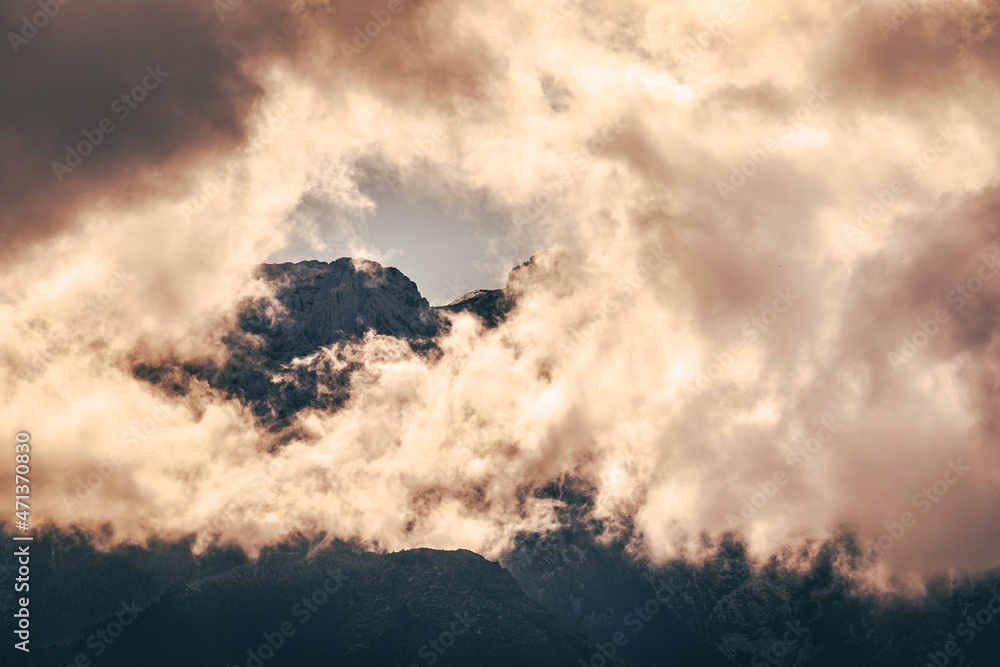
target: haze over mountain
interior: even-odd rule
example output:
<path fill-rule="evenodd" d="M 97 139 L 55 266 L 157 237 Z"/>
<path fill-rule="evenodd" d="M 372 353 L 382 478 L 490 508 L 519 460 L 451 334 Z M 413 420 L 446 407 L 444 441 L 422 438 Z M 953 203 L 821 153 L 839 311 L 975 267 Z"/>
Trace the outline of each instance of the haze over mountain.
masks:
<path fill-rule="evenodd" d="M 0 70 L 0 432 L 31 441 L 30 461 L 0 457 L 5 480 L 29 465 L 31 514 L 17 530 L 35 535 L 39 626 L 47 613 L 69 634 L 98 626 L 132 588 L 159 621 L 125 642 L 171 658 L 169 627 L 193 631 L 184 614 L 237 599 L 262 615 L 278 572 L 256 557 L 298 547 L 336 559 L 343 544 L 378 576 L 387 605 L 339 609 L 366 646 L 353 651 L 334 631 L 307 644 L 345 658 L 411 655 L 384 637 L 433 620 L 465 584 L 515 628 L 544 627 L 532 651 L 607 644 L 656 590 L 672 595 L 616 655 L 634 664 L 663 664 L 672 652 L 761 663 L 981 663 L 995 644 L 992 599 L 1000 552 L 1000 130 L 1000 2 L 996 0 L 584 0 L 554 1 L 358 0 L 5 0 L 0 7 L 5 44 Z M 56 611 L 62 571 L 80 580 L 88 562 L 105 569 L 80 585 L 73 612 Z M 458 588 L 432 589 L 436 561 L 451 558 Z M 378 642 L 360 624 L 390 608 Z M 62 539 L 81 544 L 78 561 L 56 555 Z M 306 555 L 296 551 L 281 567 L 310 573 Z M 400 562 L 416 562 L 420 580 L 404 581 Z M 262 266 L 262 261 L 341 259 Z"/>
<path fill-rule="evenodd" d="M 629 533 L 610 538 L 604 522 L 593 514 L 598 490 L 583 478 L 566 477 L 529 491 L 552 502 L 559 524 L 548 532 L 521 532 L 500 559 L 506 570 L 471 553 L 422 550 L 385 554 L 323 538 L 299 538 L 265 550 L 254 560 L 225 542 L 197 547 L 198 538 L 95 551 L 108 537 L 49 529 L 35 546 L 51 554 L 35 572 L 36 642 L 27 665 L 70 665 L 81 656 L 108 665 L 304 665 L 563 665 L 596 664 L 629 667 L 791 664 L 802 665 L 909 665 L 946 658 L 956 665 L 986 664 L 1000 642 L 1000 574 L 931 583 L 925 599 L 874 595 L 852 577 L 865 569 L 865 557 L 849 532 L 811 552 L 758 562 L 732 536 L 712 546 L 698 563 L 682 559 L 658 566 L 633 552 Z M 329 264 L 320 262 L 260 266 L 255 276 L 268 284 L 274 296 L 245 300 L 232 329 L 221 334 L 231 355 L 223 362 L 176 359 L 157 366 L 137 362 L 132 371 L 164 394 L 181 401 L 201 382 L 245 405 L 268 427 L 281 433 L 309 410 L 335 411 L 351 399 L 351 374 L 365 370 L 354 360 L 335 373 L 325 350 L 345 350 L 374 334 L 400 340 L 427 358 L 440 358 L 438 339 L 462 312 L 474 315 L 483 334 L 516 309 L 516 268 L 506 290 L 476 291 L 447 306 L 432 309 L 403 274 L 370 261 L 345 258 Z M 457 618 L 469 620 L 468 634 L 444 636 L 447 647 L 433 641 Z M 130 624 L 118 640 L 115 619 Z M 944 653 L 945 647 L 962 646 L 959 654 Z M 0 654 L 14 660 L 13 650 L 5 646 Z M 0 606 L 13 609 L 9 594 Z M 300 592 L 315 603 L 303 605 Z"/>
<path fill-rule="evenodd" d="M 360 369 L 344 347 L 361 342 L 368 333 L 402 339 L 415 350 L 431 354 L 435 337 L 451 326 L 447 313 L 470 312 L 482 319 L 484 326 L 495 327 L 513 305 L 513 296 L 505 290 L 477 290 L 443 307 L 431 308 L 413 283 L 396 269 L 361 259 L 343 258 L 331 263 L 313 261 L 260 266 L 255 275 L 273 291 L 274 297 L 249 299 L 240 304 L 235 326 L 222 337 L 230 354 L 222 364 L 212 359 L 177 359 L 151 364 L 138 359 L 132 373 L 179 397 L 189 393 L 192 381 L 201 380 L 230 397 L 244 402 L 263 423 L 276 429 L 288 425 L 289 419 L 304 408 L 332 411 L 348 400 L 351 373 Z"/>
<path fill-rule="evenodd" d="M 78 655 L 100 652 L 102 665 L 255 664 L 253 654 L 271 638 L 275 664 L 397 665 L 402 664 L 509 665 L 614 664 L 639 666 L 680 665 L 910 665 L 947 658 L 955 665 L 983 664 L 1000 640 L 999 573 L 930 582 L 925 599 L 872 594 L 854 578 L 867 568 L 865 554 L 850 531 L 807 552 L 759 562 L 736 537 L 709 545 L 699 560 L 654 564 L 631 549 L 633 526 L 616 536 L 594 512 L 598 489 L 583 478 L 564 477 L 529 492 L 553 503 L 558 526 L 543 532 L 522 531 L 500 559 L 507 572 L 468 552 L 412 551 L 379 555 L 356 545 L 299 537 L 250 561 L 240 549 L 215 543 L 195 557 L 196 538 L 100 553 L 93 548 L 104 538 L 51 530 L 42 538 L 53 559 L 38 576 L 46 582 L 36 594 L 44 618 L 32 665 L 70 664 Z M 335 411 L 350 400 L 351 374 L 364 370 L 355 362 L 339 375 L 315 356 L 374 334 L 398 339 L 428 358 L 440 358 L 438 339 L 462 312 L 474 314 L 482 335 L 516 309 L 516 282 L 532 263 L 514 270 L 506 290 L 475 291 L 446 306 L 432 309 L 403 274 L 370 261 L 345 259 L 330 263 L 314 262 L 261 266 L 255 274 L 275 296 L 245 300 L 232 329 L 222 334 L 231 355 L 222 365 L 178 359 L 157 367 L 138 362 L 133 371 L 167 395 L 182 399 L 200 381 L 244 404 L 273 430 L 287 429 L 296 415 L 310 410 Z M 453 613 L 470 614 L 478 628 L 445 648 L 423 642 L 451 623 Z M 137 622 L 119 642 L 100 640 L 125 598 Z M 338 583 L 321 610 L 307 613 L 297 597 L 334 575 Z M 293 623 L 287 637 L 273 634 L 285 622 Z M 102 575 L 86 579 L 72 574 L 85 569 Z M 323 620 L 302 629 L 314 613 Z M 962 646 L 958 654 L 945 653 L 945 647 Z"/>

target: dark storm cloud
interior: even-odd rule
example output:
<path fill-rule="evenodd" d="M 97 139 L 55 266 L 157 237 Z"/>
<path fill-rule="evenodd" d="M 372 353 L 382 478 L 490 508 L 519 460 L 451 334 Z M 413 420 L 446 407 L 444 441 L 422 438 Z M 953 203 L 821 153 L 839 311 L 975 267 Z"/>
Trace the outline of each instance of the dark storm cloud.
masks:
<path fill-rule="evenodd" d="M 217 36 L 218 21 L 205 2 L 116 2 L 102 0 L 65 5 L 27 44 L 21 44 L 16 56 L 9 47 L 0 62 L 0 140 L 4 177 L 0 185 L 0 197 L 6 202 L 0 215 L 0 228 L 9 233 L 12 248 L 58 231 L 81 205 L 107 198 L 122 202 L 163 187 L 173 171 L 197 156 L 236 143 L 244 136 L 244 118 L 261 90 L 243 69 L 240 53 L 222 44 Z M 101 142 L 60 183 L 51 163 L 66 161 L 66 146 L 85 141 L 84 130 Z M 0 8 L 0 25 L 16 30 L 24 16 L 39 8 L 34 2 L 17 1 Z M 145 67 L 160 68 L 162 81 L 138 103 L 119 99 L 150 78 Z M 99 127 L 106 117 L 114 129 L 106 135 Z"/>
<path fill-rule="evenodd" d="M 199 0 L 122 2 L 109 0 L 59 5 L 51 17 L 31 18 L 41 10 L 36 2 L 17 0 L 0 7 L 0 26 L 5 32 L 5 52 L 0 60 L 0 185 L 0 233 L 8 234 L 3 250 L 13 250 L 52 235 L 71 223 L 75 214 L 88 205 L 104 201 L 116 204 L 138 203 L 146 196 L 183 186 L 185 172 L 205 156 L 232 149 L 246 139 L 249 116 L 264 93 L 261 79 L 266 68 L 282 61 L 313 77 L 317 85 L 332 86 L 350 76 L 383 88 L 386 95 L 421 105 L 447 106 L 451 95 L 472 89 L 491 61 L 477 46 L 475 36 L 453 30 L 449 12 L 414 2 L 317 4 L 302 9 L 289 2 L 232 4 Z"/>
<path fill-rule="evenodd" d="M 846 91 L 835 104 L 854 104 L 858 99 L 901 101 L 914 98 L 925 98 L 947 91 L 963 94 L 963 87 L 981 85 L 983 77 L 995 77 L 1000 71 L 1000 34 L 994 29 L 1000 20 L 1000 2 L 980 3 L 952 2 L 921 4 L 914 0 L 879 6 L 867 5 L 840 28 L 839 34 L 820 58 L 820 69 L 829 69 L 829 80 L 836 89 Z"/>
<path fill-rule="evenodd" d="M 853 278 L 845 322 L 856 323 L 864 329 L 848 330 L 849 346 L 860 356 L 868 349 L 873 363 L 899 346 L 902 337 L 908 338 L 939 311 L 944 311 L 943 324 L 927 346 L 926 355 L 932 359 L 951 359 L 959 355 L 973 355 L 981 365 L 989 366 L 989 348 L 1000 322 L 1000 236 L 996 221 L 1000 210 L 1000 198 L 995 187 L 952 201 L 947 200 L 900 232 L 890 247 L 861 264 Z"/>

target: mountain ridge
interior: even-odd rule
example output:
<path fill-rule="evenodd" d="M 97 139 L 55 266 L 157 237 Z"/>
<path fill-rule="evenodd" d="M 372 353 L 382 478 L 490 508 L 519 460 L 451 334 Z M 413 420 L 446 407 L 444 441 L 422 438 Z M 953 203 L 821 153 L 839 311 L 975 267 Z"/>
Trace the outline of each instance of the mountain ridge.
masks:
<path fill-rule="evenodd" d="M 256 561 L 228 559 L 227 566 L 197 575 L 191 569 L 152 597 L 120 603 L 110 596 L 96 606 L 92 601 L 99 585 L 66 601 L 85 622 L 51 641 L 32 644 L 30 655 L 20 656 L 16 664 L 39 666 L 98 664 L 110 667 L 217 665 L 246 667 L 332 664 L 350 666 L 449 665 L 574 667 L 600 650 L 580 634 L 561 625 L 551 612 L 525 595 L 509 571 L 476 553 L 462 549 L 449 551 L 421 548 L 380 555 L 339 541 L 323 547 L 298 539 L 264 550 Z M 33 623 L 43 625 L 53 612 L 59 612 L 64 593 L 56 584 L 45 586 L 47 568 L 41 568 L 33 581 L 41 584 L 33 595 Z M 52 568 L 71 566 L 81 556 L 100 563 L 110 556 L 66 548 L 65 537 L 51 532 L 34 545 L 52 548 Z M 176 559 L 161 549 L 152 553 L 162 570 Z M 14 649 L 7 643 L 0 650 L 1 664 L 14 664 Z M 621 659 L 606 660 L 607 667 L 635 667 Z"/>
<path fill-rule="evenodd" d="M 486 329 L 498 326 L 517 303 L 509 284 L 503 290 L 475 290 L 442 307 L 430 306 L 413 281 L 397 269 L 370 260 L 345 257 L 329 262 L 315 260 L 257 265 L 252 278 L 266 282 L 274 296 L 247 298 L 238 305 L 234 324 L 220 336 L 228 355 L 222 362 L 210 357 L 146 359 L 140 349 L 133 354 L 131 374 L 173 397 L 187 396 L 194 381 L 202 381 L 229 399 L 235 399 L 248 407 L 262 425 L 275 432 L 285 432 L 302 409 L 337 411 L 350 397 L 350 375 L 360 367 L 348 347 L 370 333 L 401 339 L 417 354 L 433 356 L 437 351 L 436 339 L 449 330 L 451 316 L 467 312 L 480 319 Z M 307 358 L 325 348 L 327 354 L 293 365 L 292 360 Z M 531 263 L 531 259 L 512 270 L 511 274 Z"/>

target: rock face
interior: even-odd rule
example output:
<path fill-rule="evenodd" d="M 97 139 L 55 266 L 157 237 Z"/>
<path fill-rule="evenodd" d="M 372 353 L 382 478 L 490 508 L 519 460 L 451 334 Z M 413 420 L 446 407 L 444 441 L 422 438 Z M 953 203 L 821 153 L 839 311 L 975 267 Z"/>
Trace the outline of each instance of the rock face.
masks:
<path fill-rule="evenodd" d="M 479 317 L 487 328 L 493 328 L 499 325 L 513 307 L 515 303 L 514 299 L 506 290 L 500 289 L 492 290 L 474 290 L 443 306 L 438 307 L 438 310 L 452 313 L 469 312 Z"/>
<path fill-rule="evenodd" d="M 309 408 L 327 411 L 338 410 L 349 397 L 350 376 L 359 366 L 342 345 L 361 340 L 368 332 L 402 339 L 418 354 L 434 354 L 436 338 L 449 328 L 449 313 L 469 312 L 481 318 L 486 328 L 496 327 L 516 304 L 509 290 L 476 290 L 441 308 L 432 308 L 420 294 L 417 286 L 397 269 L 362 259 L 342 258 L 332 262 L 311 261 L 260 265 L 255 276 L 273 285 L 275 299 L 249 299 L 240 305 L 235 327 L 222 338 L 230 354 L 224 362 L 205 358 L 146 361 L 138 354 L 131 368 L 134 375 L 174 395 L 186 395 L 193 379 L 205 382 L 228 398 L 239 400 L 248 406 L 262 424 L 277 432 L 286 428 L 299 411 Z M 309 356 L 326 347 L 329 352 L 306 363 L 289 363 Z"/>
<path fill-rule="evenodd" d="M 271 305 L 264 301 L 248 304 L 240 314 L 240 329 L 268 339 L 270 352 L 281 360 L 307 355 L 319 348 L 350 338 L 361 338 L 369 329 L 379 334 L 417 340 L 435 337 L 440 331 L 442 319 L 419 293 L 417 286 L 397 269 L 361 259 L 342 258 L 333 262 L 307 261 L 297 263 L 267 264 L 260 266 L 256 275 L 276 286 L 276 297 L 285 312 L 273 313 Z"/>
<path fill-rule="evenodd" d="M 474 290 L 443 306 L 432 308 L 420 294 L 416 285 L 397 269 L 362 259 L 342 258 L 333 262 L 305 261 L 296 263 L 264 264 L 258 268 L 257 277 L 274 285 L 281 309 L 278 313 L 264 300 L 246 304 L 240 314 L 239 326 L 241 330 L 268 339 L 271 354 L 288 359 L 309 354 L 317 349 L 343 340 L 359 338 L 369 331 L 419 343 L 434 338 L 447 329 L 448 323 L 444 313 L 468 312 L 478 316 L 487 328 L 496 327 L 514 307 L 516 300 L 509 289 Z M 513 278 L 520 266 L 510 271 Z"/>

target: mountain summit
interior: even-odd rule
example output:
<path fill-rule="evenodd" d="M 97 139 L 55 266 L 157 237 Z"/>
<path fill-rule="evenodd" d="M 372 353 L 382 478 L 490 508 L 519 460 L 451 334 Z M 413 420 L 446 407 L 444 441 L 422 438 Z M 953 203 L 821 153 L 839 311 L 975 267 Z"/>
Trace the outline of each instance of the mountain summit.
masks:
<path fill-rule="evenodd" d="M 246 305 L 240 314 L 239 325 L 242 330 L 269 339 L 271 351 L 280 358 L 287 359 L 312 353 L 317 349 L 346 339 L 362 337 L 366 332 L 417 340 L 436 337 L 443 323 L 441 317 L 420 294 L 415 283 L 397 269 L 364 259 L 342 258 L 329 263 L 314 260 L 295 263 L 265 264 L 257 268 L 256 277 L 272 284 L 279 307 L 277 312 L 272 301 L 263 299 Z"/>
<path fill-rule="evenodd" d="M 193 380 L 203 381 L 227 397 L 247 404 L 261 423 L 274 430 L 283 430 L 301 409 L 337 410 L 349 397 L 350 375 L 359 367 L 346 348 L 370 333 L 404 339 L 415 352 L 429 353 L 436 348 L 436 339 L 449 328 L 451 315 L 466 311 L 480 318 L 486 328 L 496 327 L 516 304 L 510 287 L 494 290 L 475 290 L 442 307 L 431 307 L 414 282 L 396 269 L 366 259 L 342 258 L 332 262 L 311 260 L 294 263 L 261 264 L 253 277 L 267 283 L 274 296 L 249 299 L 240 304 L 234 325 L 221 337 L 229 355 L 222 363 L 212 358 L 151 360 L 139 358 L 132 364 L 132 374 L 174 395 L 187 395 Z"/>

